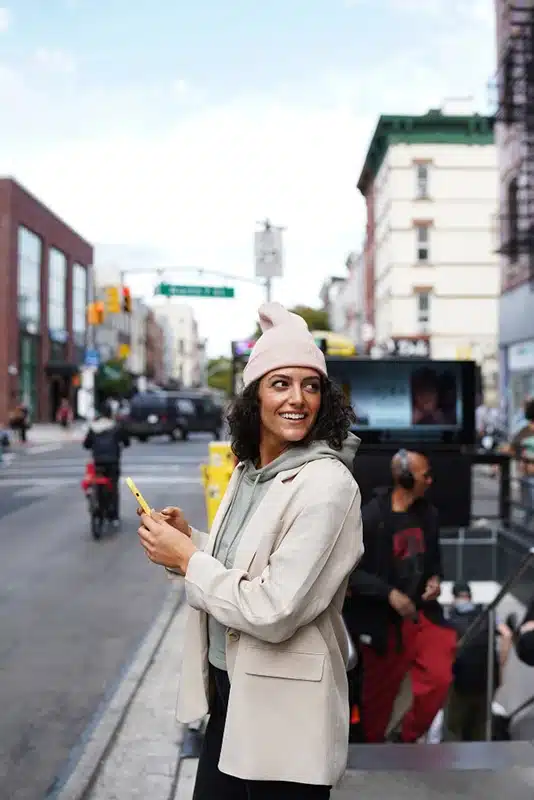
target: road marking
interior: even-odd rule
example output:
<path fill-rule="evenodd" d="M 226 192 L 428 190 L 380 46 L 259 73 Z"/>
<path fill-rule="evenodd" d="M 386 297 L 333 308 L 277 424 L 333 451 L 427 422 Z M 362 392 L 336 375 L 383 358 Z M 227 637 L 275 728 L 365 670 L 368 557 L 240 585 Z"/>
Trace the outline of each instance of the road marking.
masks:
<path fill-rule="evenodd" d="M 176 476 L 166 477 L 168 476 L 147 475 L 143 475 L 142 480 L 143 484 L 157 485 L 159 484 L 166 485 L 178 483 L 179 484 L 191 484 L 202 485 L 201 477 Z M 125 484 L 125 478 L 121 478 L 122 483 Z M 135 473 L 139 476 L 142 473 Z"/>
<path fill-rule="evenodd" d="M 36 455 L 59 450 L 62 448 L 62 444 L 44 444 L 31 447 L 25 451 L 28 454 Z"/>

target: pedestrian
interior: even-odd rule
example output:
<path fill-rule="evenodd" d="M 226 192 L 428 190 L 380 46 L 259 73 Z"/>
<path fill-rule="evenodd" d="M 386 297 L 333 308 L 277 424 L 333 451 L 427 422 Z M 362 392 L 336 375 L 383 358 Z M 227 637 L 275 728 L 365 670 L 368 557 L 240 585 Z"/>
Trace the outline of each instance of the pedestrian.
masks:
<path fill-rule="evenodd" d="M 506 625 L 498 624 L 495 633 L 495 644 L 493 656 L 493 685 L 490 698 L 488 698 L 488 656 L 489 630 L 487 616 L 478 625 L 457 652 L 453 668 L 453 680 L 448 699 L 445 717 L 445 725 L 447 737 L 459 741 L 480 741 L 485 739 L 487 716 L 496 691 L 502 683 L 503 670 L 508 658 L 512 641 L 512 632 Z M 464 581 L 453 584 L 453 603 L 448 618 L 460 641 L 475 620 L 483 613 L 484 607 L 473 602 L 470 584 Z"/>
<path fill-rule="evenodd" d="M 61 402 L 56 415 L 56 422 L 62 426 L 63 428 L 67 428 L 71 424 L 73 420 L 73 414 L 68 398 L 62 398 Z"/>
<path fill-rule="evenodd" d="M 16 404 L 14 409 L 10 414 L 10 426 L 13 430 L 17 430 L 19 435 L 19 439 L 21 443 L 26 443 L 27 439 L 27 431 L 29 427 L 29 410 L 27 404 L 22 400 Z"/>
<path fill-rule="evenodd" d="M 115 528 L 119 528 L 120 520 L 120 495 L 119 488 L 122 448 L 130 446 L 130 438 L 126 429 L 112 420 L 112 413 L 109 405 L 105 400 L 100 406 L 97 418 L 89 425 L 82 447 L 92 451 L 93 460 L 97 474 L 106 477 L 111 483 L 111 494 L 107 509 L 107 517 Z"/>
<path fill-rule="evenodd" d="M 531 524 L 534 514 L 534 399 L 530 398 L 526 401 L 524 409 L 525 423 L 515 435 L 507 449 L 518 465 L 520 477 L 521 502 L 523 525 L 528 528 Z"/>
<path fill-rule="evenodd" d="M 522 622 L 518 625 L 517 615 L 513 613 L 507 617 L 506 624 L 512 633 L 517 656 L 527 666 L 534 667 L 534 597 L 530 601 L 524 616 Z"/>
<path fill-rule="evenodd" d="M 438 711 L 444 704 L 452 677 L 452 666 L 456 645 L 456 633 L 447 627 L 438 599 L 442 573 L 437 512 L 425 495 L 432 482 L 431 466 L 424 454 L 400 450 L 391 462 L 393 488 L 381 490 L 362 510 L 364 545 L 364 555 L 350 579 L 349 594 L 345 606 L 345 616 L 352 638 L 360 640 L 362 657 L 361 708 L 364 735 L 366 743 L 379 743 L 385 740 L 397 697 L 409 678 L 411 685 L 411 707 L 403 717 L 399 731 L 393 731 L 392 739 L 408 743 L 415 742 L 426 734 Z"/>
<path fill-rule="evenodd" d="M 344 773 L 348 751 L 349 709 L 347 674 L 349 647 L 341 613 L 348 577 L 362 553 L 360 493 L 351 470 L 359 440 L 348 431 L 354 415 L 341 390 L 328 379 L 325 359 L 303 320 L 274 302 L 260 307 L 261 336 L 255 344 L 243 374 L 244 389 L 229 411 L 229 426 L 233 449 L 238 461 L 209 536 L 191 529 L 179 510 L 171 507 L 149 516 L 141 514 L 140 538 L 150 560 L 185 575 L 186 596 L 190 607 L 178 700 L 178 719 L 186 724 L 210 713 L 197 772 L 194 800 L 324 800 Z"/>

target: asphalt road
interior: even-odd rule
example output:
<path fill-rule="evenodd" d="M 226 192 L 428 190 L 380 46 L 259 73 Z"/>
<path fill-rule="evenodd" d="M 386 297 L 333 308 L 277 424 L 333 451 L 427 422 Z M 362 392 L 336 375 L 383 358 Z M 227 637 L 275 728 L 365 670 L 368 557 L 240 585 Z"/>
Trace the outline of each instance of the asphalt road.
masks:
<path fill-rule="evenodd" d="M 138 542 L 136 532 L 135 503 L 126 487 L 122 486 L 122 529 L 96 542 L 90 537 L 88 516 L 80 485 L 87 457 L 78 443 L 56 448 L 39 447 L 35 453 L 19 454 L 10 466 L 0 472 L 0 717 L 0 797 L 12 800 L 42 800 L 60 776 L 86 728 L 116 684 L 165 599 L 167 584 L 164 572 L 148 562 Z M 205 514 L 199 467 L 207 458 L 207 439 L 199 438 L 173 444 L 163 440 L 145 444 L 134 443 L 123 460 L 123 476 L 131 475 L 150 504 L 157 508 L 169 503 L 180 505 L 194 526 L 205 526 Z M 475 508 L 477 515 L 494 514 L 496 481 L 477 477 Z"/>
<path fill-rule="evenodd" d="M 20 455 L 0 476 L 0 797 L 12 800 L 43 800 L 66 764 L 71 751 L 119 677 L 162 606 L 168 586 L 164 572 L 147 561 L 136 535 L 135 503 L 126 487 L 122 488 L 122 529 L 95 542 L 90 536 L 86 504 L 79 484 L 88 457 L 77 444 L 44 453 Z M 124 457 L 123 474 L 132 476 L 150 504 L 157 508 L 169 503 L 180 505 L 193 524 L 202 528 L 206 523 L 199 465 L 207 459 L 207 438 L 187 442 L 134 444 Z"/>

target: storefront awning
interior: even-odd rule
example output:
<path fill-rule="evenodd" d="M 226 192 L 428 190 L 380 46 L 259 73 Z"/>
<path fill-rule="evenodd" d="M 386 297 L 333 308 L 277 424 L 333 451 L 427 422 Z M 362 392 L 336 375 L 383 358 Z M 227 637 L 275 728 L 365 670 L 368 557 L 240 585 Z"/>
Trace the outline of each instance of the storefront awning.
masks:
<path fill-rule="evenodd" d="M 45 366 L 45 374 L 49 377 L 55 377 L 70 378 L 78 374 L 80 369 L 78 364 L 60 361 L 49 361 Z"/>

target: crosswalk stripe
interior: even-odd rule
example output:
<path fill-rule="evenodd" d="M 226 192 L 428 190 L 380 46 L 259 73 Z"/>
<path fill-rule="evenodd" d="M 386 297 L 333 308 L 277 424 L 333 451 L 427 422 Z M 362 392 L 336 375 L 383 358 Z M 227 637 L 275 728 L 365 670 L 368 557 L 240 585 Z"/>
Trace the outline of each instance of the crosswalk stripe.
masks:
<path fill-rule="evenodd" d="M 34 446 L 24 451 L 27 454 L 34 455 L 43 454 L 49 452 L 53 452 L 61 449 L 63 445 L 59 444 L 44 444 L 40 445 Z"/>
<path fill-rule="evenodd" d="M 38 472 L 41 471 L 49 471 L 55 469 L 65 469 L 84 471 L 88 461 L 83 462 L 66 460 L 50 460 L 46 462 L 30 462 L 23 459 L 15 459 L 13 463 L 12 469 L 24 469 Z M 135 460 L 123 461 L 120 468 L 123 470 L 133 467 L 168 468 L 196 468 L 200 469 L 200 461 L 194 461 L 164 460 L 161 459 L 153 460 Z"/>
<path fill-rule="evenodd" d="M 30 484 L 43 487 L 66 486 L 71 487 L 75 485 L 80 485 L 81 477 L 73 477 L 69 479 L 54 477 L 45 477 L 35 478 L 22 477 L 12 477 L 0 480 L 0 487 L 19 486 Z M 143 478 L 143 483 L 152 485 L 163 484 L 183 484 L 198 485 L 202 482 L 200 477 L 180 475 L 171 475 L 167 474 L 160 475 L 145 475 Z M 125 478 L 121 478 L 121 484 L 125 485 Z"/>

